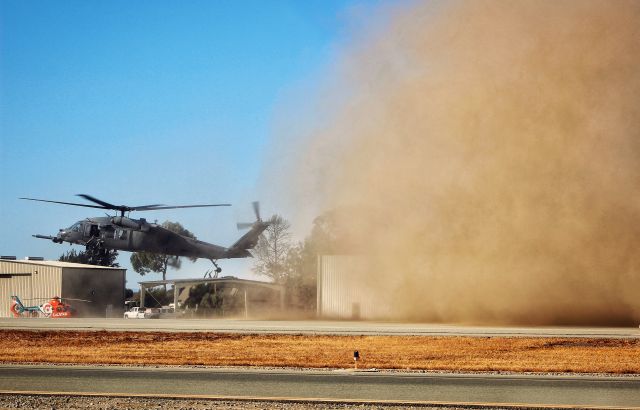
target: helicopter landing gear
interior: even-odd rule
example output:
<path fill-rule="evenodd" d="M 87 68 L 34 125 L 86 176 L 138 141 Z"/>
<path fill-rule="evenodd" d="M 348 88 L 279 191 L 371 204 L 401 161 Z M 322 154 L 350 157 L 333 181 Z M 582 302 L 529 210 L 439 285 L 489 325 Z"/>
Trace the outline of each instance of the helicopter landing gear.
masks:
<path fill-rule="evenodd" d="M 217 263 L 216 260 L 210 259 L 210 260 L 213 264 L 215 267 L 215 269 L 211 270 L 209 270 L 206 272 L 204 277 L 207 278 L 218 278 L 219 273 L 223 270 L 222 269 Z M 212 276 L 212 272 L 214 272 L 213 274 Z"/>
<path fill-rule="evenodd" d="M 89 252 L 102 255 L 105 256 L 108 252 L 108 248 L 107 250 L 104 246 L 104 242 L 96 237 L 93 237 L 86 243 L 85 248 L 87 252 Z"/>
<path fill-rule="evenodd" d="M 93 237 L 88 240 L 85 245 L 86 253 L 89 255 L 90 259 L 96 259 L 101 260 L 109 256 L 110 250 L 106 248 L 103 240 L 97 237 Z"/>

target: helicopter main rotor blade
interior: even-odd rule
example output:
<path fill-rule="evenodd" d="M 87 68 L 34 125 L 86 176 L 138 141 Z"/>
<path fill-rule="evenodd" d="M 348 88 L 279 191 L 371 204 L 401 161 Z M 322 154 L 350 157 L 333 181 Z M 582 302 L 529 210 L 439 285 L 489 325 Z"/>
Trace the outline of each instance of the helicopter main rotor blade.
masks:
<path fill-rule="evenodd" d="M 156 208 L 157 207 L 164 206 L 164 204 L 151 204 L 153 205 L 148 205 L 132 207 L 127 207 L 131 210 L 147 210 L 147 208 L 152 209 Z"/>
<path fill-rule="evenodd" d="M 90 195 L 84 194 L 78 194 L 78 196 L 95 203 L 101 205 L 106 209 L 112 209 L 115 211 L 125 212 L 126 211 L 131 211 L 135 209 L 134 207 L 123 205 L 114 205 L 97 198 Z M 153 205 L 145 205 L 148 206 L 155 206 Z M 160 203 L 155 205 L 161 205 Z"/>
<path fill-rule="evenodd" d="M 77 196 L 81 197 L 91 202 L 93 202 L 98 205 L 84 204 L 49 200 L 29 198 L 18 198 L 20 199 L 45 202 L 69 205 L 92 208 L 113 210 L 118 211 L 124 216 L 124 212 L 137 211 L 147 211 L 168 209 L 191 208 L 207 207 L 230 206 L 232 204 L 208 204 L 192 205 L 170 206 L 166 206 L 163 204 L 155 204 L 131 207 L 124 205 L 115 205 L 86 194 L 78 194 Z"/>
<path fill-rule="evenodd" d="M 117 210 L 122 212 L 126 212 L 138 210 L 149 210 L 146 208 L 155 208 L 164 205 L 162 204 L 155 204 L 133 207 L 122 205 L 115 205 L 101 200 L 92 196 L 85 194 L 76 195 L 82 197 L 90 201 L 102 205 L 106 209 Z"/>
<path fill-rule="evenodd" d="M 167 209 L 191 208 L 206 207 L 230 206 L 231 204 L 205 204 L 201 205 L 194 205 L 172 206 L 150 206 L 136 207 L 132 207 L 131 210 L 142 211 L 147 211 Z"/>
<path fill-rule="evenodd" d="M 86 194 L 78 194 L 76 195 L 92 202 L 102 205 L 103 208 L 108 209 L 117 210 L 121 208 L 120 206 L 117 206 L 101 200 Z"/>
<path fill-rule="evenodd" d="M 159 209 L 167 209 L 190 208 L 203 207 L 226 206 L 232 206 L 229 204 L 211 204 L 195 205 L 173 206 L 166 206 L 163 204 L 155 204 L 139 206 L 132 206 L 132 207 L 123 205 L 119 206 L 108 203 L 86 194 L 79 194 L 79 196 L 91 201 L 102 205 L 106 208 L 117 210 L 136 211 L 147 211 Z"/>
<path fill-rule="evenodd" d="M 22 299 L 21 297 L 21 301 L 30 301 L 37 300 L 41 301 L 48 300 L 46 301 L 53 299 L 50 297 L 48 298 L 32 298 Z"/>
<path fill-rule="evenodd" d="M 54 203 L 61 204 L 76 206 L 93 208 L 104 209 L 106 207 L 93 205 L 74 203 L 57 201 L 38 199 L 21 197 L 19 199 L 35 201 Z"/>

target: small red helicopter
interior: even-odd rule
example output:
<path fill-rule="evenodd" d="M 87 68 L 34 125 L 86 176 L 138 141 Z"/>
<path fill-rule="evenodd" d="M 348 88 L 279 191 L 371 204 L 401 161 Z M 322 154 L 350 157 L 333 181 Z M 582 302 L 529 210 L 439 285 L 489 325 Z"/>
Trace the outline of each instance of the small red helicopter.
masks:
<path fill-rule="evenodd" d="M 64 299 L 58 296 L 55 296 L 39 305 L 25 306 L 22 302 L 19 297 L 14 295 L 15 296 L 11 296 L 12 302 L 10 308 L 10 310 L 15 317 L 36 317 L 43 316 L 49 318 L 70 318 L 76 316 L 76 311 L 72 306 L 65 302 L 65 300 L 78 300 L 86 302 L 91 302 L 86 300 L 76 299 Z"/>

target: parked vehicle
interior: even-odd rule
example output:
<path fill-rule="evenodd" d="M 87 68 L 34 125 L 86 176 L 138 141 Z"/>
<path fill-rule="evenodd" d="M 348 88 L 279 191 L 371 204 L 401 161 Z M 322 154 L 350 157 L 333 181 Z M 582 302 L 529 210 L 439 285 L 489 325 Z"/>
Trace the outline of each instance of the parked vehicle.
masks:
<path fill-rule="evenodd" d="M 147 319 L 156 319 L 160 318 L 161 312 L 162 311 L 158 308 L 147 308 L 144 314 L 144 318 Z"/>
<path fill-rule="evenodd" d="M 160 308 L 160 318 L 163 319 L 167 319 L 176 318 L 182 316 L 182 312 L 177 312 L 172 306 L 171 308 L 172 303 L 171 305 Z"/>
<path fill-rule="evenodd" d="M 146 308 L 142 307 L 133 307 L 128 311 L 124 313 L 124 318 L 127 319 L 143 319 L 145 318 Z"/>
<path fill-rule="evenodd" d="M 130 310 L 130 309 L 139 305 L 139 304 L 138 300 L 126 300 L 124 303 L 126 310 Z"/>

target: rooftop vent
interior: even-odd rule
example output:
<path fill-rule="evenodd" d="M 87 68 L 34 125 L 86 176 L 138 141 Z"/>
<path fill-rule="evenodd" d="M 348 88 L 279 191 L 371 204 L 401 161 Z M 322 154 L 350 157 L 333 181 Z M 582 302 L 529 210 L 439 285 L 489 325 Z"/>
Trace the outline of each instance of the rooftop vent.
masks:
<path fill-rule="evenodd" d="M 44 257 L 34 256 L 28 256 L 24 259 L 26 260 L 33 261 L 44 261 Z"/>
<path fill-rule="evenodd" d="M 17 259 L 16 256 L 0 256 L 0 260 L 15 260 Z"/>

